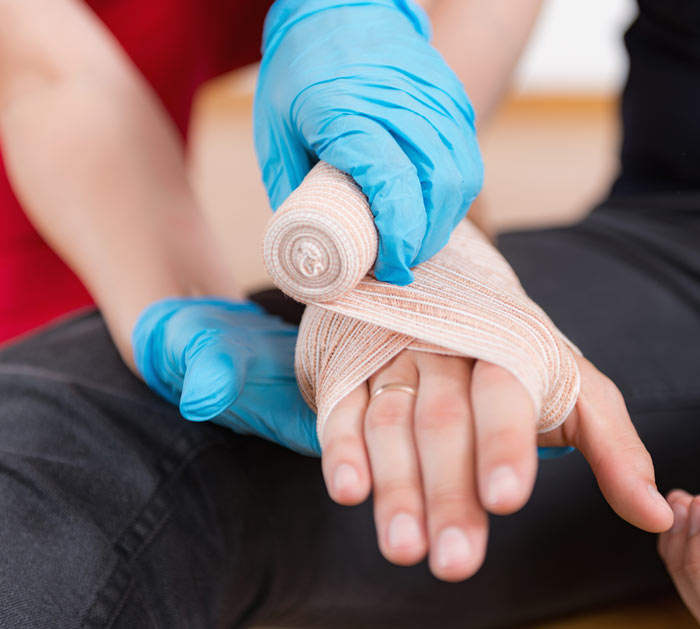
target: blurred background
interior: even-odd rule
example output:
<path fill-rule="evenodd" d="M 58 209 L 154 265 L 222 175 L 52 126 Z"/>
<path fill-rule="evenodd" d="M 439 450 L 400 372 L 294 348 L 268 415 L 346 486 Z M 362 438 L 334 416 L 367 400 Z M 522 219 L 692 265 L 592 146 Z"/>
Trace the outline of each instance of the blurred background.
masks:
<path fill-rule="evenodd" d="M 533 36 L 515 72 L 513 85 L 499 110 L 480 135 L 486 171 L 482 199 L 498 230 L 574 222 L 604 196 L 617 170 L 618 130 L 617 98 L 626 76 L 627 65 L 622 36 L 637 12 L 634 0 L 589 0 L 585 2 L 547 0 Z M 269 217 L 269 208 L 255 159 L 252 141 L 251 110 L 257 68 L 251 67 L 220 78 L 202 88 L 195 105 L 190 161 L 194 186 L 229 255 L 231 265 L 247 290 L 271 284 L 262 265 L 261 246 L 262 234 Z M 547 629 L 680 628 L 697 626 L 676 596 L 638 602 L 546 625 Z"/>

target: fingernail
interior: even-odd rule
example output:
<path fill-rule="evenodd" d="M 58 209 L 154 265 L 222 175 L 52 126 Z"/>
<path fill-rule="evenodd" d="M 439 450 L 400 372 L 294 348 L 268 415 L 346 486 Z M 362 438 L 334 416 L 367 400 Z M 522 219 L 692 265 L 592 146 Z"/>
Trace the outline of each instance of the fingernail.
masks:
<path fill-rule="evenodd" d="M 390 547 L 394 548 L 414 546 L 420 543 L 420 528 L 416 519 L 408 513 L 399 513 L 392 518 L 388 530 L 388 538 Z"/>
<path fill-rule="evenodd" d="M 688 535 L 693 536 L 697 534 L 700 530 L 700 502 L 697 498 L 692 501 L 690 506 L 689 513 Z"/>
<path fill-rule="evenodd" d="M 682 530 L 685 526 L 687 518 L 688 512 L 687 508 L 680 502 L 675 501 L 671 507 L 674 515 L 674 521 L 672 526 L 670 530 L 671 533 L 676 533 Z"/>
<path fill-rule="evenodd" d="M 488 490 L 486 499 L 489 504 L 495 504 L 516 497 L 521 488 L 521 482 L 515 470 L 511 466 L 503 465 L 494 469 L 489 477 Z"/>
<path fill-rule="evenodd" d="M 339 493 L 347 489 L 352 488 L 357 486 L 359 482 L 359 475 L 352 465 L 346 463 L 342 463 L 335 469 L 333 480 L 333 488 L 335 493 Z"/>
<path fill-rule="evenodd" d="M 467 537 L 461 529 L 454 527 L 448 527 L 441 532 L 438 541 L 437 563 L 439 567 L 444 569 L 452 565 L 458 565 L 466 563 L 470 560 L 472 553 L 471 545 Z"/>
<path fill-rule="evenodd" d="M 671 509 L 670 505 L 664 498 L 653 484 L 648 484 L 647 489 L 650 496 L 659 506 L 663 506 L 665 510 Z"/>

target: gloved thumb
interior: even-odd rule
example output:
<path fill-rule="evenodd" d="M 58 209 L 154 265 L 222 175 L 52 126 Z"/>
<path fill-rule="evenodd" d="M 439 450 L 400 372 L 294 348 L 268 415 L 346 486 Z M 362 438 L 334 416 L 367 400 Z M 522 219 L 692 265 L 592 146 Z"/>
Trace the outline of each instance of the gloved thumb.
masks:
<path fill-rule="evenodd" d="M 179 406 L 183 417 L 192 421 L 206 421 L 218 416 L 228 409 L 240 395 L 245 381 L 250 355 L 245 347 L 225 347 L 215 340 L 210 344 L 198 347 L 187 359 L 187 364 Z"/>

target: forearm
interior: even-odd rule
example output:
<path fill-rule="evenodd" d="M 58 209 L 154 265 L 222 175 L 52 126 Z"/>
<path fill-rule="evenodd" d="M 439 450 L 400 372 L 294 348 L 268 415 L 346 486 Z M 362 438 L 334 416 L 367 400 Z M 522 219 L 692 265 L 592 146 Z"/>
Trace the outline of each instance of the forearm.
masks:
<path fill-rule="evenodd" d="M 423 3 L 433 24 L 433 43 L 464 84 L 476 112 L 477 126 L 483 127 L 498 104 L 507 86 L 513 70 L 528 40 L 543 0 L 433 0 L 427 0 Z"/>
<path fill-rule="evenodd" d="M 39 232 L 85 283 L 102 310 L 119 349 L 128 363 L 132 365 L 130 333 L 138 313 L 148 304 L 162 297 L 204 294 L 239 296 L 216 251 L 216 247 L 188 183 L 182 147 L 162 108 L 130 64 L 105 37 L 96 37 L 92 51 L 103 60 L 97 64 L 75 52 L 73 58 L 47 68 L 41 61 L 41 52 L 34 54 L 40 61 L 24 65 L 23 73 L 0 83 L 0 129 L 4 156 L 13 187 L 24 208 Z"/>
<path fill-rule="evenodd" d="M 426 9 L 433 26 L 433 43 L 463 83 L 475 110 L 477 127 L 480 132 L 486 127 L 507 88 L 514 68 L 527 43 L 543 0 L 429 0 L 420 0 L 420 4 Z M 472 204 L 468 217 L 491 239 L 495 238 L 495 231 L 487 209 L 481 196 Z"/>

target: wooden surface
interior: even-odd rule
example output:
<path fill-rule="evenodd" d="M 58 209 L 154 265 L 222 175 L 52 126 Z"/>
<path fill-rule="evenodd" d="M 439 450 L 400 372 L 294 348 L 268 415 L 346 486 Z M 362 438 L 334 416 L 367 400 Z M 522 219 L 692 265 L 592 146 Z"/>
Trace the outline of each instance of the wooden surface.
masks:
<path fill-rule="evenodd" d="M 616 102 L 613 97 L 595 96 L 583 98 L 548 96 L 539 98 L 509 100 L 482 135 L 481 142 L 486 168 L 486 181 L 482 199 L 498 228 L 560 224 L 576 220 L 598 199 L 604 195 L 617 167 L 615 156 L 618 142 Z M 251 120 L 253 72 L 249 71 L 217 80 L 201 92 L 195 110 L 190 160 L 193 182 L 207 215 L 221 238 L 233 269 L 244 288 L 249 289 L 271 284 L 262 265 L 261 240 L 270 213 L 253 151 Z M 683 629 L 697 626 L 676 595 L 600 610 L 538 626 L 542 629 Z"/>

